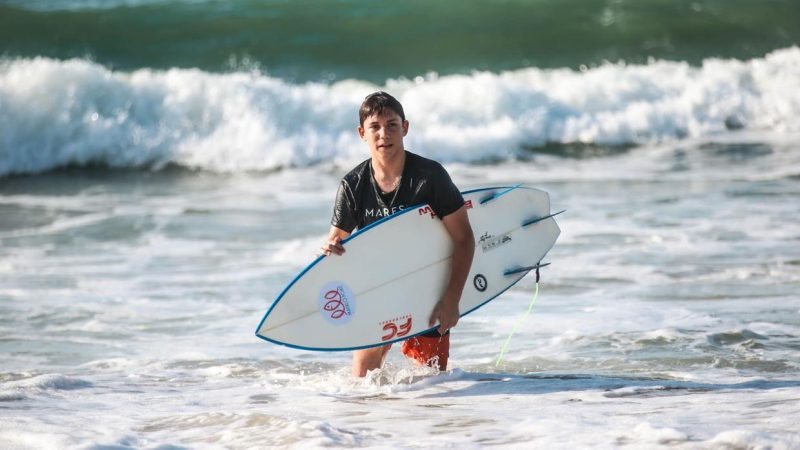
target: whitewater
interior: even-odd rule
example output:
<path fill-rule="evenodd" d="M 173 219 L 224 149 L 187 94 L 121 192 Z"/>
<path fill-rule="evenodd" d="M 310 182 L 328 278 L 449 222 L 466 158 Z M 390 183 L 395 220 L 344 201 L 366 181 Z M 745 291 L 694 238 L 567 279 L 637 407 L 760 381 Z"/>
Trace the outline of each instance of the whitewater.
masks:
<path fill-rule="evenodd" d="M 64 61 L 42 58 L 1 60 L 0 70 L 0 175 L 38 173 L 62 167 L 96 165 L 118 168 L 159 168 L 169 165 L 219 172 L 267 171 L 332 162 L 348 167 L 364 156 L 359 139 L 353 131 L 358 124 L 355 112 L 364 96 L 378 89 L 390 90 L 403 102 L 414 129 L 406 144 L 444 162 L 484 162 L 529 157 L 532 149 L 565 144 L 619 147 L 715 137 L 740 129 L 792 136 L 800 130 L 800 49 L 792 46 L 749 61 L 708 59 L 698 68 L 682 62 L 654 61 L 645 65 L 607 64 L 578 70 L 529 68 L 497 73 L 476 71 L 471 74 L 439 76 L 433 73 L 411 79 L 393 79 L 380 86 L 358 80 L 295 84 L 253 70 L 221 74 L 192 69 L 113 71 L 82 58 Z"/>
<path fill-rule="evenodd" d="M 266 172 L 224 173 L 169 167 L 158 170 L 74 168 L 32 176 L 13 176 L 0 179 L 0 440 L 2 448 L 37 449 L 417 447 L 499 448 L 800 448 L 795 419 L 800 411 L 800 303 L 796 294 L 800 279 L 800 231 L 796 221 L 800 191 L 800 154 L 794 141 L 741 132 L 720 139 L 646 145 L 608 155 L 576 157 L 541 154 L 528 159 L 481 164 L 452 162 L 446 165 L 461 188 L 522 182 L 550 191 L 554 208 L 567 209 L 559 221 L 563 234 L 549 256 L 536 306 L 513 340 L 501 366 L 494 365 L 503 341 L 530 301 L 535 286 L 529 277 L 454 328 L 450 371 L 440 373 L 413 365 L 394 349 L 385 368 L 360 381 L 350 377 L 348 353 L 313 353 L 266 344 L 253 333 L 266 308 L 294 274 L 311 261 L 327 230 L 335 187 L 344 169 L 328 164 Z"/>
<path fill-rule="evenodd" d="M 183 68 L 119 70 L 87 58 L 7 57 L 0 58 L 0 449 L 418 448 L 541 448 L 800 449 L 800 244 L 800 49 L 789 46 L 752 59 L 706 58 L 700 65 L 657 59 L 640 64 L 606 63 L 570 68 L 527 68 L 394 78 L 379 84 L 361 79 L 297 82 L 276 76 L 258 64 L 225 72 Z M 501 365 L 495 365 L 502 344 L 529 304 L 536 286 L 530 276 L 453 329 L 451 367 L 444 373 L 413 365 L 394 348 L 385 367 L 360 380 L 349 376 L 349 353 L 301 351 L 262 342 L 253 333 L 266 309 L 296 273 L 312 261 L 327 232 L 336 188 L 343 173 L 369 155 L 355 131 L 359 101 L 376 89 L 385 89 L 402 100 L 411 126 L 405 145 L 416 153 L 442 161 L 461 190 L 521 183 L 548 191 L 563 234 L 546 258 L 536 306 L 517 332 Z"/>

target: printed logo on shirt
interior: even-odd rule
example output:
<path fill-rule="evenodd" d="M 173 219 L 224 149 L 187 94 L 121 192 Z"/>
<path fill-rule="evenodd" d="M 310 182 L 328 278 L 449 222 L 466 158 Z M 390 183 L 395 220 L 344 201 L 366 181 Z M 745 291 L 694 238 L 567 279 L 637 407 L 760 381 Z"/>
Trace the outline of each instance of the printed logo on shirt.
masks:
<path fill-rule="evenodd" d="M 365 211 L 365 218 L 370 219 L 377 219 L 386 217 L 396 213 L 404 209 L 406 205 L 401 205 L 388 208 L 367 208 Z"/>
<path fill-rule="evenodd" d="M 318 297 L 319 310 L 325 320 L 330 323 L 337 325 L 343 325 L 349 322 L 355 313 L 355 296 L 350 289 L 344 282 L 334 281 L 326 284 L 321 290 Z"/>

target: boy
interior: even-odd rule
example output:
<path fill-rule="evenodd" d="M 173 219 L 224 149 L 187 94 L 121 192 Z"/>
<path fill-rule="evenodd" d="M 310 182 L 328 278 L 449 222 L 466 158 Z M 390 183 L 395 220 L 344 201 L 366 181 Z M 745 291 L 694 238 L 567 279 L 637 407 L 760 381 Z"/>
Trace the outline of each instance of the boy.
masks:
<path fill-rule="evenodd" d="M 370 158 L 357 166 L 342 179 L 338 190 L 328 239 L 320 250 L 325 255 L 343 255 L 345 250 L 341 243 L 355 228 L 362 228 L 377 220 L 413 205 L 427 202 L 442 222 L 453 241 L 454 247 L 450 277 L 443 295 L 432 311 L 428 326 L 433 326 L 438 321 L 440 327 L 428 333 L 404 341 L 402 349 L 404 354 L 424 364 L 436 363 L 440 370 L 446 370 L 449 353 L 449 329 L 456 325 L 460 316 L 458 305 L 474 252 L 474 238 L 460 192 L 451 180 L 449 175 L 439 163 L 405 151 L 403 140 L 409 128 L 402 106 L 395 98 L 384 92 L 376 92 L 366 97 L 360 108 L 358 134 L 370 149 Z M 368 371 L 382 367 L 391 345 L 355 350 L 353 357 L 353 376 L 364 377 Z"/>

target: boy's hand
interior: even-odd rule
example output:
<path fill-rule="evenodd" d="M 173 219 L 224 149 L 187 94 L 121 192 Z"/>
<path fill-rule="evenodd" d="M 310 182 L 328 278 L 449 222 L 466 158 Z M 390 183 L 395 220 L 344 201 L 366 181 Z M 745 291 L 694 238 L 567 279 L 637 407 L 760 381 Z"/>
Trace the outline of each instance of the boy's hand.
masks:
<path fill-rule="evenodd" d="M 346 251 L 342 244 L 340 238 L 337 237 L 327 241 L 320 249 L 321 254 L 326 256 L 330 256 L 332 254 L 338 255 L 342 255 Z"/>
<path fill-rule="evenodd" d="M 429 319 L 429 326 L 433 326 L 438 320 L 439 324 L 438 332 L 443 335 L 451 328 L 453 328 L 458 322 L 460 315 L 457 301 L 449 301 L 443 298 L 435 306 Z"/>

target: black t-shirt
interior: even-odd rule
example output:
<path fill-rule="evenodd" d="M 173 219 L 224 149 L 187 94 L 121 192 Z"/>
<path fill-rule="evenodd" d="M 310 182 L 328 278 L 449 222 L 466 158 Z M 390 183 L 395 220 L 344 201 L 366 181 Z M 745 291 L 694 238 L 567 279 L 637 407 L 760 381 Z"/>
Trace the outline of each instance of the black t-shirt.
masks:
<path fill-rule="evenodd" d="M 337 193 L 331 224 L 336 227 L 351 233 L 356 228 L 361 229 L 374 222 L 408 207 L 424 203 L 430 205 L 433 212 L 439 219 L 456 211 L 465 203 L 459 191 L 444 168 L 437 162 L 406 151 L 406 159 L 399 185 L 393 192 L 383 195 L 373 177 L 371 159 L 364 161 L 343 177 Z"/>

